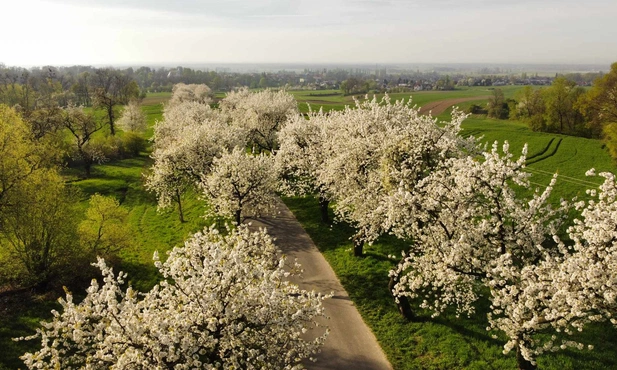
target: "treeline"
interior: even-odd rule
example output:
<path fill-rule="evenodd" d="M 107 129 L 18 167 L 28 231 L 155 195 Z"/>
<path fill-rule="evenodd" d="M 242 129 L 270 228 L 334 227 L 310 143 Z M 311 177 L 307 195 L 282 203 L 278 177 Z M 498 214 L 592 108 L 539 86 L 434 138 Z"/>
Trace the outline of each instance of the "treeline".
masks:
<path fill-rule="evenodd" d="M 192 84 L 205 84 L 217 91 L 228 91 L 238 87 L 260 88 L 277 87 L 288 85 L 297 85 L 301 77 L 308 83 L 315 83 L 314 72 L 299 74 L 283 71 L 275 73 L 258 72 L 248 73 L 241 73 L 206 71 L 184 67 L 167 68 L 165 67 L 155 68 L 144 66 L 137 68 L 97 68 L 90 66 L 81 66 L 59 67 L 49 66 L 29 68 L 15 67 L 6 67 L 0 63 L 0 102 L 12 106 L 16 104 L 30 107 L 41 99 L 30 94 L 34 92 L 46 96 L 53 94 L 64 103 L 75 99 L 78 104 L 87 106 L 92 104 L 92 90 L 100 87 L 99 75 L 104 72 L 108 74 L 111 72 L 133 82 L 143 96 L 148 92 L 171 92 L 174 85 L 179 83 Z M 341 70 L 324 71 L 324 78 L 342 81 L 350 76 L 349 72 Z"/>
<path fill-rule="evenodd" d="M 489 117 L 500 119 L 517 119 L 527 122 L 532 130 L 593 138 L 604 138 L 613 157 L 617 159 L 617 63 L 613 63 L 610 72 L 596 79 L 590 89 L 586 89 L 577 85 L 577 83 L 562 76 L 555 78 L 550 87 L 535 89 L 528 85 L 513 99 L 506 99 L 501 89 L 495 89 L 488 103 L 486 112 Z M 470 113 L 482 113 L 478 105 L 470 107 Z"/>

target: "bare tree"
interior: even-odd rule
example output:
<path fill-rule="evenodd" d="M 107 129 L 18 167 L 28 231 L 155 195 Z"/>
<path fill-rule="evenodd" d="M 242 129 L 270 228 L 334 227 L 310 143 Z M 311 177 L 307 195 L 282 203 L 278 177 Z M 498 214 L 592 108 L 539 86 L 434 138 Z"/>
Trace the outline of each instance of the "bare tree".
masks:
<path fill-rule="evenodd" d="M 64 111 L 63 123 L 75 139 L 74 144 L 74 148 L 76 152 L 76 156 L 83 161 L 84 168 L 86 172 L 86 176 L 89 177 L 91 173 L 91 168 L 94 163 L 101 162 L 104 158 L 103 153 L 90 145 L 93 134 L 103 128 L 103 124 L 94 119 L 91 115 L 85 113 L 81 108 L 73 107 L 69 107 Z"/>
<path fill-rule="evenodd" d="M 139 97 L 139 89 L 137 83 L 129 77 L 111 68 L 97 70 L 92 82 L 94 87 L 94 105 L 106 111 L 107 119 L 110 129 L 110 134 L 115 136 L 115 109 L 117 105 L 127 104 L 131 99 Z"/>

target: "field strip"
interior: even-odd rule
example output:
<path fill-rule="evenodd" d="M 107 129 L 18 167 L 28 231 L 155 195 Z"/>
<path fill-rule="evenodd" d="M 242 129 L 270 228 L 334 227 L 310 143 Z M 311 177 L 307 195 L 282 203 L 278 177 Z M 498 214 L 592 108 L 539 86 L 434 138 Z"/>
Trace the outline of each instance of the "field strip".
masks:
<path fill-rule="evenodd" d="M 418 111 L 422 114 L 428 114 L 429 112 L 434 116 L 438 115 L 442 113 L 447 109 L 452 106 L 460 103 L 477 100 L 484 100 L 489 98 L 489 96 L 474 96 L 476 97 L 456 98 L 448 99 L 431 102 L 423 105 Z"/>

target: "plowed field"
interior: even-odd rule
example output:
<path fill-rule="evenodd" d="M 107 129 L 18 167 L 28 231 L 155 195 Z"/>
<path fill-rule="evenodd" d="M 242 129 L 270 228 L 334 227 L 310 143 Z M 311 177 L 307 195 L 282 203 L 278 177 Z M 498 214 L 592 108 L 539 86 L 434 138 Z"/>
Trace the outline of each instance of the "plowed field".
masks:
<path fill-rule="evenodd" d="M 420 108 L 420 113 L 428 114 L 430 110 L 432 116 L 438 115 L 444 112 L 448 108 L 454 105 L 459 104 L 465 102 L 479 100 L 485 100 L 489 98 L 489 96 L 474 96 L 476 97 L 455 98 L 437 101 L 431 102 L 424 105 Z"/>

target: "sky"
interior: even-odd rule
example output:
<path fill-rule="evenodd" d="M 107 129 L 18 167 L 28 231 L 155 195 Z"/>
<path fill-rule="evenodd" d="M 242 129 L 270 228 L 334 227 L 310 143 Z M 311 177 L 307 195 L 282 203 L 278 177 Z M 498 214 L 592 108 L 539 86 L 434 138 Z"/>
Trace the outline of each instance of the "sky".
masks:
<path fill-rule="evenodd" d="M 0 29 L 0 62 L 8 66 L 80 65 L 134 65 L 216 63 L 487 63 L 610 64 L 617 60 L 617 1 L 613 0 L 389 0 L 70 0 L 19 0 L 2 3 Z"/>

